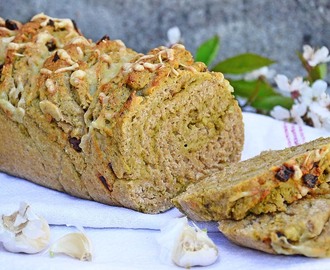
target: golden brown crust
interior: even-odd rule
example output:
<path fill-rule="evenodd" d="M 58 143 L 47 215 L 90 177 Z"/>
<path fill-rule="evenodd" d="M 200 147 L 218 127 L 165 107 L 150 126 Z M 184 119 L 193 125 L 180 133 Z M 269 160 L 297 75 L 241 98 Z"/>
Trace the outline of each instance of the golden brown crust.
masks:
<path fill-rule="evenodd" d="M 244 137 L 241 111 L 232 94 L 232 88 L 220 73 L 210 73 L 203 63 L 195 63 L 190 53 L 181 45 L 175 45 L 171 48 L 159 47 L 144 55 L 127 48 L 123 42 L 105 37 L 96 43 L 84 38 L 71 20 L 53 18 L 40 14 L 13 32 L 6 33 L 13 36 L 0 53 L 4 60 L 0 84 L 0 107 L 1 121 L 7 121 L 12 133 L 2 130 L 5 143 L 0 145 L 0 155 L 7 154 L 6 161 L 0 163 L 0 169 L 43 185 L 81 197 L 113 205 L 120 205 L 145 212 L 154 213 L 167 210 L 171 205 L 171 198 L 186 188 L 188 184 L 208 175 L 210 171 L 223 168 L 227 163 L 238 161 L 242 150 Z M 9 141 L 17 143 L 22 140 L 23 132 L 26 136 L 24 143 L 19 143 L 25 153 L 15 152 L 15 145 Z M 28 157 L 27 148 L 32 149 L 29 163 L 24 161 L 21 166 L 14 161 Z M 30 169 L 26 167 L 36 162 L 41 163 Z"/>

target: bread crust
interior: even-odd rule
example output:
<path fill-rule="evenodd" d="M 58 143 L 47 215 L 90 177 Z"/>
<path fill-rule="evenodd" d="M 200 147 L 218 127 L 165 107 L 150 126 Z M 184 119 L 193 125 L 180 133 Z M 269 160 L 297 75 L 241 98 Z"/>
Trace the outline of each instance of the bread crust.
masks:
<path fill-rule="evenodd" d="M 149 213 L 162 212 L 172 207 L 171 199 L 186 188 L 189 183 L 198 181 L 212 171 L 221 169 L 228 163 L 235 162 L 240 159 L 244 138 L 244 130 L 241 111 L 232 94 L 233 89 L 220 73 L 209 72 L 203 63 L 195 63 L 190 53 L 181 45 L 175 45 L 170 48 L 162 47 L 156 48 L 144 55 L 127 48 L 123 42 L 105 37 L 95 43 L 83 37 L 71 20 L 52 18 L 40 13 L 25 24 L 19 24 L 16 30 L 3 30 L 5 26 L 1 27 L 0 61 L 3 58 L 0 86 L 0 123 L 2 127 L 0 149 L 0 170 L 29 180 L 39 184 L 83 198 L 98 201 L 106 204 L 122 206 Z"/>

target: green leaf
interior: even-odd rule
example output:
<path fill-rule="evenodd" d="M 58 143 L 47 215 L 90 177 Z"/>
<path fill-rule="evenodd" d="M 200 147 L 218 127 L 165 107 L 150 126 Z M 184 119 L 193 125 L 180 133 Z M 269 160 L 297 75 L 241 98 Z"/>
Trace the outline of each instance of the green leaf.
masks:
<path fill-rule="evenodd" d="M 310 83 L 312 83 L 317 80 L 320 79 L 325 79 L 327 75 L 327 67 L 326 63 L 321 63 L 314 67 L 311 67 L 308 63 L 303 57 L 303 55 L 299 52 L 297 52 L 297 54 L 303 66 L 307 72 L 308 74 L 306 78 Z"/>
<path fill-rule="evenodd" d="M 325 79 L 325 78 L 327 74 L 327 64 L 326 66 L 325 62 L 314 67 L 313 68 L 310 73 L 311 78 L 313 82 L 319 79 Z"/>
<path fill-rule="evenodd" d="M 327 64 L 325 63 L 321 63 L 323 64 L 318 65 L 320 74 L 320 78 L 323 80 L 326 78 L 327 74 Z"/>
<path fill-rule="evenodd" d="M 277 94 L 277 92 L 267 83 L 261 80 L 248 81 L 242 80 L 229 80 L 234 89 L 234 94 L 243 97 L 247 98 L 251 98 L 253 94 L 255 97 L 262 96 L 271 96 Z"/>
<path fill-rule="evenodd" d="M 271 65 L 272 64 L 276 62 L 268 58 L 263 57 L 259 55 L 251 53 L 244 53 L 227 59 L 223 61 L 218 63 L 213 69 L 214 71 L 218 71 L 223 73 L 236 74 L 240 74 L 253 71 L 262 67 Z"/>
<path fill-rule="evenodd" d="M 293 101 L 290 97 L 283 96 L 274 89 L 266 82 L 262 80 L 247 81 L 241 80 L 229 80 L 234 89 L 234 95 L 242 97 L 247 99 L 247 103 L 258 110 L 261 110 L 267 112 L 271 110 L 275 105 L 280 105 L 288 109 L 292 107 Z"/>
<path fill-rule="evenodd" d="M 214 60 L 218 53 L 220 45 L 219 38 L 216 34 L 215 36 L 207 40 L 203 43 L 197 48 L 195 60 L 198 62 L 203 62 L 208 66 L 210 65 L 213 60 Z"/>
<path fill-rule="evenodd" d="M 287 97 L 280 95 L 273 95 L 275 96 L 262 97 L 257 99 L 253 101 L 251 105 L 255 108 L 259 110 L 263 110 L 268 111 L 272 110 L 275 106 L 279 105 L 287 109 L 289 109 L 291 108 L 293 104 L 293 100 L 289 97 Z"/>

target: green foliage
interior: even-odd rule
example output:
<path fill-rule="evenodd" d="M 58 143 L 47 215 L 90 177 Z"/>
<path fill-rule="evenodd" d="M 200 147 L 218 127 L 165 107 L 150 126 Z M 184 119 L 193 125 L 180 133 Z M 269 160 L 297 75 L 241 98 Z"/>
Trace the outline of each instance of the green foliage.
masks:
<path fill-rule="evenodd" d="M 270 111 L 274 106 L 279 105 L 288 109 L 292 107 L 293 101 L 290 97 L 285 97 L 280 94 L 267 82 L 262 78 L 253 81 L 237 80 L 230 80 L 231 85 L 234 87 L 235 91 L 234 90 L 235 95 L 245 98 L 247 100 L 246 104 L 251 106 L 258 110 L 262 111 L 266 113 Z"/>
<path fill-rule="evenodd" d="M 204 62 L 205 64 L 209 66 L 213 61 L 217 55 L 220 47 L 220 40 L 218 36 L 216 34 L 215 36 L 207 40 L 203 43 L 197 48 L 195 60 L 199 62 Z"/>
<path fill-rule="evenodd" d="M 275 63 L 275 61 L 271 59 L 252 53 L 244 53 L 224 60 L 219 62 L 212 68 L 210 66 L 218 54 L 220 45 L 220 38 L 216 35 L 201 44 L 197 49 L 195 57 L 196 61 L 204 62 L 211 70 L 221 72 L 225 74 L 240 75 Z M 262 110 L 266 113 L 270 111 L 275 105 L 281 105 L 287 108 L 291 106 L 293 102 L 291 98 L 281 96 L 280 94 L 275 91 L 271 85 L 267 83 L 264 79 L 261 78 L 254 81 L 237 80 L 231 79 L 230 81 L 235 90 L 233 94 L 237 97 L 241 97 L 246 100 L 246 104 L 253 107 L 258 110 Z"/>
<path fill-rule="evenodd" d="M 256 54 L 250 53 L 245 53 L 227 59 L 223 61 L 218 63 L 212 70 L 217 71 L 228 74 L 240 74 L 250 72 L 265 66 L 268 66 L 274 63 L 276 61 L 271 60 L 271 59 L 260 56 Z"/>
<path fill-rule="evenodd" d="M 307 73 L 307 75 L 306 79 L 311 83 L 315 82 L 316 80 L 320 79 L 324 80 L 326 78 L 327 74 L 327 65 L 324 63 L 319 64 L 314 67 L 310 66 L 306 60 L 303 57 L 302 53 L 298 52 L 297 53 L 302 65 L 305 69 Z"/>
<path fill-rule="evenodd" d="M 204 62 L 209 68 L 211 70 L 223 73 L 230 82 L 234 89 L 234 95 L 244 100 L 245 104 L 240 107 L 251 106 L 261 113 L 268 114 L 275 106 L 279 105 L 290 110 L 294 102 L 293 98 L 284 96 L 277 91 L 275 87 L 262 76 L 252 81 L 243 80 L 245 74 L 254 71 L 263 67 L 267 67 L 275 63 L 274 60 L 249 52 L 237 55 L 223 60 L 217 63 L 211 68 L 211 64 L 217 56 L 220 45 L 220 38 L 216 35 L 201 44 L 196 51 L 196 61 Z M 317 80 L 320 79 L 324 80 L 327 75 L 327 65 L 324 63 L 319 64 L 314 67 L 309 65 L 308 61 L 306 61 L 301 53 L 297 52 L 298 57 L 300 60 L 307 73 L 305 80 L 308 80 L 311 84 Z"/>
<path fill-rule="evenodd" d="M 294 103 L 292 98 L 283 96 L 279 94 L 278 95 L 268 96 L 257 99 L 252 103 L 252 106 L 258 110 L 266 113 L 272 110 L 275 106 L 279 105 L 287 109 L 290 109 Z"/>
<path fill-rule="evenodd" d="M 248 81 L 242 80 L 229 80 L 231 84 L 234 88 L 237 95 L 247 98 L 252 97 L 252 92 L 254 97 L 259 97 L 268 96 L 276 94 L 276 93 L 270 85 L 265 82 L 261 80 Z"/>
<path fill-rule="evenodd" d="M 322 63 L 312 68 L 310 72 L 310 76 L 311 82 L 313 82 L 319 79 L 325 79 L 325 78 L 327 74 L 327 65 L 324 63 Z"/>

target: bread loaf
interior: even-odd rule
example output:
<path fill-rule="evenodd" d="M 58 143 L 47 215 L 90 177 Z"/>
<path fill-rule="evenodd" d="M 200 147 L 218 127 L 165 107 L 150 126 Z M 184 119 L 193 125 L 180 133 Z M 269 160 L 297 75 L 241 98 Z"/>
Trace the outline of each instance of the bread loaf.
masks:
<path fill-rule="evenodd" d="M 238 245 L 260 250 L 267 253 L 291 255 L 296 254 L 312 257 L 330 257 L 330 199 L 329 195 L 323 195 L 315 197 L 308 196 L 289 205 L 285 212 L 271 213 L 259 215 L 251 214 L 242 220 L 237 221 L 233 220 L 222 220 L 219 224 L 219 229 L 225 236 Z"/>
<path fill-rule="evenodd" d="M 184 213 L 193 220 L 202 221 L 219 221 L 225 219 L 241 220 L 250 213 L 258 214 L 275 212 L 280 211 L 286 211 L 287 205 L 302 198 L 308 194 L 317 194 L 329 191 L 330 151 L 330 138 L 319 138 L 319 139 L 297 146 L 280 150 L 272 150 L 264 152 L 257 156 L 239 163 L 230 165 L 220 172 L 215 173 L 195 184 L 190 185 L 186 191 L 174 198 L 174 204 Z"/>
<path fill-rule="evenodd" d="M 164 47 L 155 48 L 146 54 L 140 54 L 126 47 L 122 41 L 110 39 L 106 36 L 95 43 L 81 35 L 74 22 L 68 19 L 57 19 L 39 13 L 26 24 L 0 19 L 0 61 L 1 69 L 0 92 L 0 170 L 29 180 L 41 185 L 77 196 L 111 205 L 122 206 L 148 213 L 162 212 L 172 207 L 171 199 L 185 189 L 189 183 L 197 182 L 215 170 L 220 170 L 229 163 L 238 161 L 243 147 L 244 134 L 241 110 L 232 94 L 233 89 L 220 73 L 209 72 L 204 64 L 196 62 L 183 45 L 177 44 L 170 48 Z"/>

